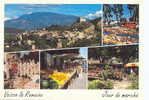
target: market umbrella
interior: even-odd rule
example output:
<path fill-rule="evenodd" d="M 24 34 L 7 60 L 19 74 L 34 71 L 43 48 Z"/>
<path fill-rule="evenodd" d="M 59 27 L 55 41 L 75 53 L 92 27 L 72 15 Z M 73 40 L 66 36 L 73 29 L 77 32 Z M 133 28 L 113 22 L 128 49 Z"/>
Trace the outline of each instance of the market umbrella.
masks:
<path fill-rule="evenodd" d="M 134 63 L 129 63 L 124 66 L 126 67 L 139 67 L 139 63 L 137 62 L 132 62 Z"/>

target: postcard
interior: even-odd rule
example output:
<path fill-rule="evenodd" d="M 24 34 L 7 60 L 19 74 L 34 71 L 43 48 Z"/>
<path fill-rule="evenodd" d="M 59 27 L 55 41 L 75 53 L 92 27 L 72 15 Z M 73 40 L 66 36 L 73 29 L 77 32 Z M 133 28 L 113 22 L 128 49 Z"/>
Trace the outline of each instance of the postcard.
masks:
<path fill-rule="evenodd" d="M 73 0 L 58 0 L 54 1 L 44 0 L 43 1 L 37 0 L 23 0 L 21 1 L 11 0 L 3 1 L 0 9 L 2 13 L 0 16 L 3 19 L 0 21 L 1 41 L 1 52 L 0 56 L 2 68 L 0 79 L 0 100 L 77 100 L 75 99 L 89 100 L 143 100 L 144 88 L 143 81 L 145 80 L 142 78 L 144 74 L 142 54 L 142 46 L 143 26 L 142 28 L 143 20 L 143 4 L 141 0 L 132 0 L 134 1 L 126 0 L 95 0 L 93 1 L 89 0 L 85 1 Z"/>

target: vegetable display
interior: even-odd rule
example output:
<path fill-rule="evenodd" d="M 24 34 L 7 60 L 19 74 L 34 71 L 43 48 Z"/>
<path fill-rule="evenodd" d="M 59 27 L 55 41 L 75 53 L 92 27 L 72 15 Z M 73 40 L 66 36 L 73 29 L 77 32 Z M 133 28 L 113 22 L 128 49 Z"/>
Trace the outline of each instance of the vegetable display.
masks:
<path fill-rule="evenodd" d="M 66 73 L 58 72 L 60 73 L 55 73 L 51 75 L 49 75 L 49 78 L 51 78 L 59 84 L 57 85 L 61 85 L 65 83 L 66 81 L 67 79 L 68 81 L 69 75 L 70 74 L 64 74 Z"/>

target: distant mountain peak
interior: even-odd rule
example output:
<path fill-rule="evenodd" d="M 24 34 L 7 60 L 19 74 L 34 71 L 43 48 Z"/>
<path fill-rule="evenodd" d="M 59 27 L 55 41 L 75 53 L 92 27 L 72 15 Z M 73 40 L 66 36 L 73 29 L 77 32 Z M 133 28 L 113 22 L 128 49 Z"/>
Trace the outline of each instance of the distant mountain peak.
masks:
<path fill-rule="evenodd" d="M 51 12 L 34 12 L 36 13 L 26 14 L 25 14 L 16 19 L 9 20 L 5 21 L 5 28 L 9 27 L 14 28 L 26 30 L 32 30 L 41 28 L 53 25 L 63 25 L 61 26 L 66 25 L 70 25 L 74 23 L 78 18 L 77 16 L 69 15 L 60 14 Z"/>

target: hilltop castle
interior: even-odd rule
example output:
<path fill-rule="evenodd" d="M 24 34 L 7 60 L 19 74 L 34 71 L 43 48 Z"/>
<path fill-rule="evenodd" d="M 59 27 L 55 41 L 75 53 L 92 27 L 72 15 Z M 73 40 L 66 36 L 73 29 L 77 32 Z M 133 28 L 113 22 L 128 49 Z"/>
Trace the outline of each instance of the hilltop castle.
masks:
<path fill-rule="evenodd" d="M 81 23 L 82 22 L 86 22 L 86 19 L 81 17 L 77 19 L 77 22 Z"/>

